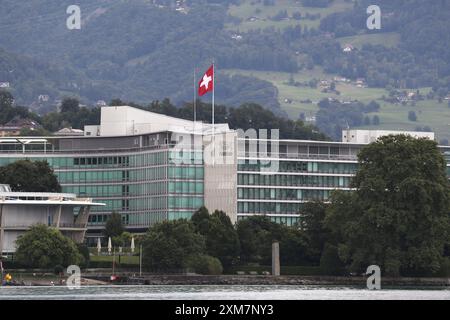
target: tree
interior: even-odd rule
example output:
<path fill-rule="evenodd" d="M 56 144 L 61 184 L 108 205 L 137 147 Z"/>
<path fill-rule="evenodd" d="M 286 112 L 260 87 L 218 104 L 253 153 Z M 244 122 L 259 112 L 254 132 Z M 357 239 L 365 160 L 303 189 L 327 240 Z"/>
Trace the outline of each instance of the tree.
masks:
<path fill-rule="evenodd" d="M 103 233 L 107 238 L 111 237 L 112 238 L 116 237 L 121 236 L 125 229 L 124 228 L 122 218 L 120 214 L 116 212 L 112 212 L 108 219 L 107 219 Z"/>
<path fill-rule="evenodd" d="M 69 113 L 69 112 L 73 113 L 77 113 L 79 110 L 79 103 L 78 99 L 72 98 L 64 98 L 61 105 L 61 113 Z"/>
<path fill-rule="evenodd" d="M 14 98 L 10 92 L 5 90 L 0 90 L 0 109 L 2 112 L 6 109 L 11 108 L 13 107 L 14 99 Z"/>
<path fill-rule="evenodd" d="M 16 257 L 18 262 L 30 268 L 54 268 L 59 265 L 65 267 L 73 264 L 78 265 L 83 262 L 83 257 L 78 250 L 76 244 L 70 239 L 62 235 L 61 232 L 53 228 L 42 225 L 34 225 L 16 240 L 17 251 L 16 249 Z"/>
<path fill-rule="evenodd" d="M 301 219 L 299 225 L 300 228 L 304 233 L 307 239 L 308 246 L 311 256 L 311 260 L 316 263 L 320 263 L 320 258 L 325 246 L 326 242 L 330 240 L 330 230 L 326 227 L 324 222 L 328 205 L 322 202 L 308 202 L 303 205 L 300 211 Z"/>
<path fill-rule="evenodd" d="M 194 272 L 199 274 L 208 275 L 218 275 L 222 274 L 223 270 L 222 264 L 221 264 L 220 260 L 214 257 L 207 255 L 194 255 L 188 257 L 186 261 L 186 266 Z"/>
<path fill-rule="evenodd" d="M 416 139 L 403 135 L 394 136 L 390 135 L 382 138 L 362 149 L 358 156 L 359 168 L 352 183 L 355 192 L 346 192 L 340 191 L 333 194 L 325 222 L 335 237 L 341 259 L 346 263 L 350 270 L 361 272 L 370 265 L 375 264 L 380 266 L 386 275 L 426 275 L 437 271 L 442 266 L 445 246 L 449 244 L 450 234 L 450 205 L 449 184 L 446 174 L 446 163 L 435 142 L 427 139 Z"/>
<path fill-rule="evenodd" d="M 205 237 L 206 243 L 206 252 L 211 256 L 217 257 L 221 262 L 223 266 L 228 267 L 234 264 L 238 259 L 240 251 L 240 245 L 238 235 L 229 217 L 222 211 L 217 210 L 210 216 L 206 208 L 202 207 L 193 215 L 192 220 L 197 231 Z"/>
<path fill-rule="evenodd" d="M 131 240 L 133 236 L 130 232 L 125 232 L 127 231 L 123 232 L 119 235 L 112 238 L 112 244 L 115 246 L 125 247 L 129 247 L 131 244 Z"/>
<path fill-rule="evenodd" d="M 181 269 L 187 267 L 188 258 L 197 255 L 205 254 L 205 240 L 203 236 L 195 232 L 195 228 L 192 221 L 182 220 L 166 221 L 153 225 L 146 234 L 143 240 L 143 262 L 144 266 L 152 270 L 168 272 Z"/>
<path fill-rule="evenodd" d="M 61 187 L 58 182 L 57 177 L 46 161 L 19 160 L 0 168 L 0 182 L 4 184 L 9 184 L 14 191 L 29 192 L 61 192 Z"/>

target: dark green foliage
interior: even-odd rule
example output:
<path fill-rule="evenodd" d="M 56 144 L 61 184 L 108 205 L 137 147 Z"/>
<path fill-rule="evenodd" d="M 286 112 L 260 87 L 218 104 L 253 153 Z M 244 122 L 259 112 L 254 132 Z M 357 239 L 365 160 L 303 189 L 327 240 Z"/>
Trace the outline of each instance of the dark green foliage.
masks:
<path fill-rule="evenodd" d="M 75 243 L 70 239 L 62 235 L 58 230 L 42 225 L 36 225 L 24 234 L 19 237 L 16 242 L 17 249 L 16 252 L 16 258 L 19 263 L 30 268 L 55 268 L 58 266 L 66 267 L 70 265 L 78 265 L 83 262 L 83 257 L 79 252 Z"/>
<path fill-rule="evenodd" d="M 373 264 L 379 265 L 386 275 L 429 275 L 440 270 L 443 260 L 444 250 L 450 239 L 450 203 L 449 184 L 446 172 L 446 163 L 435 142 L 425 139 L 415 139 L 408 136 L 384 136 L 376 142 L 363 148 L 359 155 L 359 169 L 352 183 L 356 193 L 335 192 L 332 197 L 332 203 L 327 213 L 326 226 L 333 232 L 338 248 L 340 257 L 352 271 L 361 271 Z"/>
<path fill-rule="evenodd" d="M 353 102 L 349 104 L 344 104 L 335 100 L 324 99 L 319 102 L 319 110 L 316 115 L 316 125 L 322 132 L 336 140 L 340 140 L 342 135 L 342 130 L 346 129 L 349 127 L 356 127 L 365 124 L 369 124 L 364 120 L 365 116 L 368 119 L 367 113 L 377 112 L 380 108 L 379 104 L 373 101 L 366 105 L 361 102 Z"/>
<path fill-rule="evenodd" d="M 328 205 L 322 202 L 308 202 L 303 205 L 300 211 L 301 219 L 299 225 L 300 229 L 304 232 L 308 244 L 308 248 L 311 256 L 311 260 L 318 265 L 326 242 L 331 240 L 331 234 L 329 229 L 325 225 L 326 212 Z"/>
<path fill-rule="evenodd" d="M 72 98 L 66 98 L 62 101 L 61 108 L 61 113 L 77 113 L 79 110 L 79 103 L 78 99 Z"/>
<path fill-rule="evenodd" d="M 446 1 L 409 0 L 399 1 L 382 0 L 377 2 L 383 13 L 391 13 L 390 17 L 382 16 L 382 30 L 367 30 L 366 23 L 367 16 L 366 8 L 373 3 L 369 0 L 357 1 L 353 10 L 331 14 L 321 20 L 320 29 L 326 32 L 332 32 L 338 37 L 377 32 L 398 32 L 401 37 L 401 42 L 398 48 L 387 48 L 383 46 L 364 45 L 361 50 L 344 55 L 341 50 L 330 52 L 321 63 L 327 72 L 336 72 L 346 77 L 354 79 L 358 77 L 364 77 L 370 86 L 383 87 L 390 85 L 398 87 L 403 83 L 409 88 L 432 86 L 434 91 L 442 97 L 450 91 L 450 52 L 449 48 L 450 38 L 448 31 L 450 27 L 448 16 L 450 12 L 450 3 Z M 320 48 L 316 48 L 321 52 L 323 52 Z"/>
<path fill-rule="evenodd" d="M 218 275 L 222 274 L 223 270 L 222 264 L 221 264 L 220 260 L 214 257 L 207 255 L 195 255 L 188 258 L 186 264 L 187 268 L 196 273 L 204 275 Z"/>
<path fill-rule="evenodd" d="M 205 240 L 203 236 L 195 232 L 195 228 L 192 222 L 184 220 L 176 220 L 174 221 L 167 221 L 153 225 L 146 234 L 143 240 L 143 262 L 144 266 L 152 270 L 164 272 L 178 271 L 187 267 L 188 258 L 193 256 L 200 255 L 205 253 Z"/>
<path fill-rule="evenodd" d="M 229 217 L 222 211 L 216 211 L 210 215 L 206 208 L 202 207 L 193 215 L 192 220 L 196 230 L 205 237 L 206 243 L 206 250 L 207 254 L 218 258 L 224 267 L 228 267 L 234 264 L 238 261 L 240 250 L 240 245 L 237 233 Z"/>
<path fill-rule="evenodd" d="M 79 102 L 75 99 L 64 100 L 66 103 L 65 108 L 63 104 L 61 112 L 51 112 L 42 117 L 42 121 L 44 128 L 52 132 L 54 132 L 65 127 L 70 127 L 83 130 L 85 125 L 92 125 L 99 124 L 100 120 L 100 108 L 96 107 L 92 108 L 83 107 L 79 108 L 78 106 Z"/>
<path fill-rule="evenodd" d="M 273 222 L 268 217 L 262 216 L 253 216 L 239 221 L 237 225 L 237 230 L 241 244 L 241 261 L 245 263 L 256 263 L 264 265 L 271 264 L 272 248 L 272 244 L 275 240 L 280 242 L 280 260 L 282 265 L 308 265 L 313 263 L 308 246 L 307 238 L 300 230 Z"/>
<path fill-rule="evenodd" d="M 17 91 L 20 102 L 30 103 L 41 94 L 49 94 L 51 99 L 64 97 L 68 93 L 79 96 L 83 101 L 109 100 L 114 96 L 141 102 L 169 97 L 178 102 L 192 100 L 193 69 L 199 68 L 197 78 L 214 58 L 217 65 L 217 83 L 216 100 L 231 105 L 238 105 L 247 101 L 255 101 L 270 107 L 278 107 L 274 85 L 253 77 L 230 77 L 219 71 L 226 68 L 233 68 L 286 71 L 297 68 L 296 59 L 287 48 L 262 42 L 263 38 L 246 37 L 241 41 L 235 41 L 224 27 L 228 18 L 227 9 L 229 2 L 207 3 L 189 3 L 189 14 L 182 14 L 171 8 L 174 3 L 166 3 L 167 7 L 159 8 L 154 4 L 144 0 L 99 2 L 91 0 L 85 0 L 77 3 L 82 7 L 82 17 L 90 17 L 80 32 L 67 30 L 65 20 L 65 9 L 73 3 L 65 0 L 58 2 L 44 0 L 38 3 L 18 3 L 8 0 L 2 3 L 2 10 L 9 13 L 2 21 L 2 46 L 13 53 L 4 53 L 5 64 L 0 62 L 0 79 L 9 79 Z M 16 25 L 18 20 L 23 22 L 20 28 L 11 28 L 6 26 Z M 61 15 L 62 20 L 47 19 Z M 19 55 L 28 55 L 33 58 L 25 58 Z M 44 34 L 46 38 L 44 46 L 42 40 Z M 239 94 L 228 94 L 235 91 Z"/>
<path fill-rule="evenodd" d="M 246 103 L 237 108 L 228 108 L 222 105 L 215 105 L 216 123 L 228 123 L 230 128 L 246 130 L 251 128 L 260 129 L 279 129 L 279 136 L 283 139 L 296 139 L 327 140 L 328 138 L 314 127 L 309 125 L 305 125 L 301 120 L 290 120 L 279 116 L 257 104 L 251 103 Z M 137 105 L 133 106 L 155 112 L 191 120 L 193 119 L 193 107 L 191 103 L 186 103 L 183 107 L 179 108 L 175 107 L 167 98 L 161 102 L 155 101 L 146 107 Z M 211 122 L 211 104 L 197 101 L 197 120 L 207 122 Z"/>
<path fill-rule="evenodd" d="M 15 162 L 2 167 L 0 167 L 0 183 L 9 184 L 13 191 L 32 192 L 60 192 L 61 190 L 57 177 L 46 161 L 19 160 Z"/>
<path fill-rule="evenodd" d="M 77 244 L 77 248 L 80 254 L 82 255 L 83 259 L 82 263 L 80 266 L 81 268 L 85 268 L 89 267 L 90 260 L 90 256 L 89 247 L 88 249 L 87 245 L 83 244 L 79 243 L 81 244 Z"/>
<path fill-rule="evenodd" d="M 329 244 L 324 247 L 320 261 L 320 269 L 323 274 L 336 276 L 345 275 L 345 270 L 344 265 L 340 259 L 339 256 L 337 247 Z"/>
<path fill-rule="evenodd" d="M 103 231 L 104 236 L 107 238 L 111 237 L 112 238 L 119 236 L 121 236 L 125 229 L 123 223 L 122 218 L 120 214 L 116 212 L 112 212 L 110 216 L 108 218 L 106 222 L 105 227 Z"/>
<path fill-rule="evenodd" d="M 15 107 L 14 104 L 14 98 L 12 94 L 8 91 L 2 90 L 0 88 L 0 124 L 5 124 L 14 118 L 18 117 L 18 118 L 35 120 L 36 122 L 40 122 L 39 116 L 37 114 L 30 112 L 27 108 L 19 106 Z"/>

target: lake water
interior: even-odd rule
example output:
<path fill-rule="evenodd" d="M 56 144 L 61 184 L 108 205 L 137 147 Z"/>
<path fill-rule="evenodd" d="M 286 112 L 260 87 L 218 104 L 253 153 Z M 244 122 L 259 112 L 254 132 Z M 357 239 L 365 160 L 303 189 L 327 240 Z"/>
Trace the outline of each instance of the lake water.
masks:
<path fill-rule="evenodd" d="M 378 300 L 422 300 L 426 299 L 437 300 L 450 300 L 450 288 L 392 289 L 384 289 L 376 291 L 358 288 L 330 286 L 224 286 L 177 286 L 87 286 L 71 290 L 66 287 L 0 287 L 0 300 L 11 299 L 35 299 L 104 300 L 116 299 L 145 300 L 241 300 L 249 299 L 256 300 Z"/>

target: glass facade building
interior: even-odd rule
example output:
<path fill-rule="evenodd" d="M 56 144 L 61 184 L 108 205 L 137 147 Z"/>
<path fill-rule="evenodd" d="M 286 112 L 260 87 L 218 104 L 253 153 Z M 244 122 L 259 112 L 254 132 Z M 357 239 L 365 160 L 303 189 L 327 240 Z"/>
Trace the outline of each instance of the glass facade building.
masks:
<path fill-rule="evenodd" d="M 350 186 L 351 180 L 357 169 L 357 155 L 359 151 L 365 144 L 342 142 L 330 142 L 281 140 L 277 141 L 278 148 L 277 153 L 261 156 L 254 152 L 249 152 L 248 140 L 241 139 L 241 146 L 238 152 L 238 199 L 237 216 L 238 220 L 253 215 L 265 215 L 270 217 L 273 221 L 289 225 L 293 225 L 300 219 L 299 210 L 305 202 L 318 200 L 327 202 L 332 191 L 337 189 L 344 190 L 351 190 Z M 440 147 L 447 161 L 447 173 L 450 178 L 450 147 Z M 271 167 L 277 170 L 266 170 Z"/>
<path fill-rule="evenodd" d="M 88 220 L 88 236 L 98 236 L 108 217 L 113 212 L 121 213 L 125 227 L 132 232 L 144 232 L 151 224 L 165 220 L 188 218 L 204 203 L 204 172 L 202 151 L 174 151 L 170 143 L 163 143 L 156 146 L 143 146 L 127 149 L 119 149 L 115 148 L 98 150 L 68 149 L 62 146 L 77 144 L 83 146 L 83 138 L 35 138 L 4 140 L 0 145 L 0 167 L 20 160 L 47 161 L 55 173 L 64 193 L 73 193 L 83 197 L 92 198 L 106 206 L 101 207 L 93 207 Z M 96 144 L 100 147 L 104 142 L 117 140 L 117 146 L 122 144 L 120 136 L 110 138 L 89 138 L 92 145 L 92 139 L 97 139 Z M 162 141 L 170 141 L 170 133 L 154 134 L 155 138 L 165 137 Z M 133 137 L 140 140 L 153 135 Z M 27 147 L 21 149 L 24 142 Z"/>
<path fill-rule="evenodd" d="M 179 139 L 177 130 L 168 125 L 152 128 L 153 124 L 166 121 L 172 123 L 180 120 L 126 107 L 119 107 L 129 112 L 142 112 L 135 116 L 117 116 L 110 127 L 101 128 L 102 132 L 123 131 L 118 135 L 95 134 L 100 128 L 85 128 L 85 136 L 15 137 L 0 139 L 0 167 L 21 159 L 46 160 L 57 176 L 63 192 L 76 194 L 81 197 L 90 198 L 106 206 L 92 208 L 89 218 L 87 237 L 95 238 L 99 236 L 111 212 L 119 212 L 128 231 L 141 233 L 146 231 L 150 225 L 165 220 L 188 218 L 200 207 L 204 205 L 211 211 L 217 209 L 226 211 L 234 221 L 254 215 L 266 215 L 276 222 L 292 225 L 300 219 L 299 210 L 305 202 L 316 200 L 327 201 L 334 189 L 350 190 L 350 182 L 357 169 L 357 153 L 365 144 L 346 142 L 331 142 L 288 140 L 266 140 L 270 144 L 276 141 L 277 147 L 273 153 L 269 152 L 263 156 L 250 150 L 248 143 L 251 139 L 237 138 L 238 143 L 233 147 L 236 155 L 235 162 L 228 167 L 208 164 L 204 143 L 199 145 L 188 143 L 188 147 L 181 150 L 175 147 Z M 447 172 L 450 178 L 450 147 L 440 147 L 447 161 Z M 203 138 L 203 132 L 183 135 L 193 141 L 198 137 Z M 135 119 L 144 118 L 150 113 L 150 123 L 143 123 L 138 126 Z M 121 129 L 118 118 L 126 118 L 129 124 Z M 109 120 L 104 116 L 102 107 L 102 126 Z M 113 107 L 106 107 L 107 112 L 115 112 Z M 193 124 L 180 123 L 185 127 Z M 226 180 L 226 174 L 233 182 Z"/>

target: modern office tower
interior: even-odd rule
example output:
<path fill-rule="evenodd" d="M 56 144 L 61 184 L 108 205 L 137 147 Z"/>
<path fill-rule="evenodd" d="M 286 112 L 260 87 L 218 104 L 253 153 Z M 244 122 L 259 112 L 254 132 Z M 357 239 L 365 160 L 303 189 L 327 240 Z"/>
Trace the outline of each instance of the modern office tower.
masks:
<path fill-rule="evenodd" d="M 79 244 L 84 241 L 88 220 L 90 210 L 95 207 L 102 207 L 103 204 L 94 202 L 89 198 L 77 198 L 76 194 L 58 193 L 24 192 L 12 192 L 9 185 L 0 185 L 0 255 L 14 253 L 16 249 L 15 242 L 19 236 L 26 232 L 33 225 L 38 224 L 42 224 L 54 227 Z"/>
<path fill-rule="evenodd" d="M 114 211 L 121 214 L 124 223 L 130 232 L 145 232 L 151 224 L 160 221 L 191 217 L 196 210 L 203 205 L 226 211 L 236 221 L 236 161 L 226 164 L 217 163 L 213 166 L 203 161 L 206 153 L 210 149 L 212 126 L 179 119 L 128 107 L 104 107 L 101 112 L 101 122 L 99 126 L 86 126 L 84 136 L 65 136 L 10 138 L 1 138 L 0 143 L 0 165 L 6 165 L 20 159 L 28 159 L 34 161 L 47 161 L 56 174 L 64 192 L 77 194 L 81 197 L 90 197 L 106 206 L 92 208 L 89 220 L 87 237 L 98 237 L 108 217 Z M 228 129 L 228 125 L 216 124 L 215 131 L 218 142 L 220 136 L 230 136 L 232 142 L 236 134 Z"/>
<path fill-rule="evenodd" d="M 367 131 L 345 132 L 345 142 L 303 141 L 299 140 L 280 140 L 273 134 L 267 138 L 257 137 L 249 131 L 243 132 L 230 130 L 227 124 L 210 125 L 180 119 L 125 106 L 115 107 L 102 107 L 100 125 L 85 127 L 84 135 L 39 137 L 1 137 L 0 142 L 0 165 L 5 165 L 20 159 L 45 160 L 54 169 L 64 192 L 92 198 L 97 202 L 105 203 L 105 207 L 93 207 L 89 218 L 87 238 L 95 242 L 99 236 L 108 217 L 114 211 L 120 213 L 128 231 L 141 233 L 146 231 L 151 224 L 161 221 L 190 217 L 203 204 L 211 211 L 218 209 L 226 212 L 233 222 L 251 215 L 266 215 L 275 221 L 290 225 L 299 220 L 299 209 L 303 203 L 313 200 L 327 201 L 332 190 L 339 189 L 349 190 L 350 181 L 357 168 L 357 154 L 360 148 L 378 136 L 392 133 Z M 450 177 L 450 147 L 440 147 L 448 162 L 448 171 Z"/>

